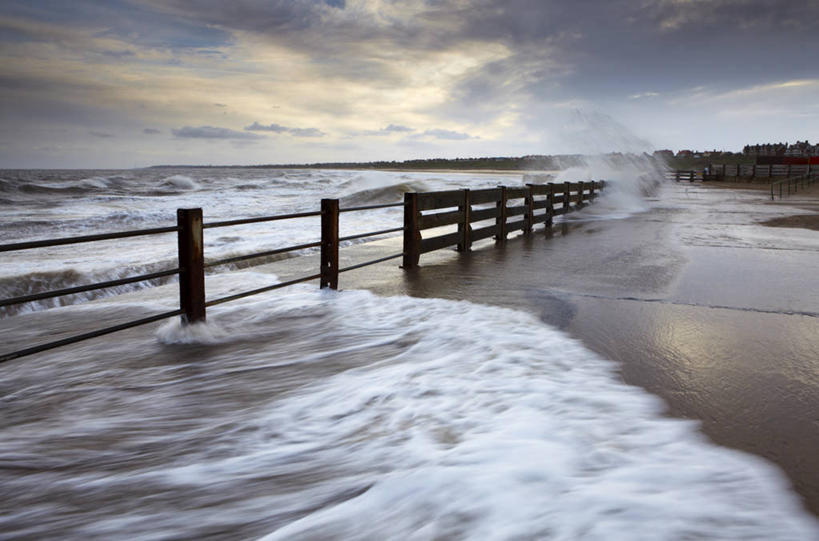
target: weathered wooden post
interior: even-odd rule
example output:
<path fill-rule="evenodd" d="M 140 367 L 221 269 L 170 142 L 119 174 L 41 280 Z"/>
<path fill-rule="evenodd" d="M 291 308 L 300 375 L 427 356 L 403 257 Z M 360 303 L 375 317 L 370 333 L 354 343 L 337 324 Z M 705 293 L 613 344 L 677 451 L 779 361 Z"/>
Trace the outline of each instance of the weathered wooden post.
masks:
<path fill-rule="evenodd" d="M 524 215 L 524 227 L 523 231 L 526 236 L 532 233 L 534 221 L 534 189 L 532 184 L 527 184 L 528 192 L 524 199 L 525 212 Z"/>
<path fill-rule="evenodd" d="M 497 210 L 496 223 L 496 233 L 495 238 L 496 242 L 505 243 L 507 233 L 506 231 L 507 209 L 507 186 L 499 186 L 499 199 L 496 203 Z"/>
<path fill-rule="evenodd" d="M 321 225 L 320 288 L 338 289 L 339 263 L 339 199 L 321 199 Z"/>
<path fill-rule="evenodd" d="M 463 189 L 463 203 L 459 207 L 459 211 L 463 213 L 462 219 L 458 224 L 458 231 L 460 234 L 460 241 L 457 246 L 457 250 L 460 252 L 466 252 L 471 250 L 471 229 L 470 225 L 471 219 L 470 189 Z"/>
<path fill-rule="evenodd" d="M 581 181 L 578 184 L 578 196 L 577 209 L 579 209 L 585 206 L 584 201 L 585 182 Z"/>
<path fill-rule="evenodd" d="M 590 187 L 589 200 L 593 201 L 596 196 L 595 191 L 595 181 L 592 180 L 590 183 Z"/>
<path fill-rule="evenodd" d="M 545 225 L 545 230 L 548 234 L 553 224 L 554 208 L 554 189 L 555 185 L 552 183 L 547 183 L 547 191 Z"/>
<path fill-rule="evenodd" d="M 420 244 L 421 238 L 419 226 L 418 194 L 413 192 L 406 192 L 404 202 L 404 226 L 403 257 L 402 266 L 405 270 L 417 267 L 420 257 Z"/>
<path fill-rule="evenodd" d="M 182 318 L 183 325 L 206 321 L 204 269 L 203 236 L 203 220 L 201 208 L 177 209 L 178 241 L 178 259 L 180 270 L 179 279 L 180 307 L 183 311 Z"/>
<path fill-rule="evenodd" d="M 570 211 L 571 187 L 571 182 L 564 182 L 564 193 L 563 206 L 564 214 L 568 214 Z"/>

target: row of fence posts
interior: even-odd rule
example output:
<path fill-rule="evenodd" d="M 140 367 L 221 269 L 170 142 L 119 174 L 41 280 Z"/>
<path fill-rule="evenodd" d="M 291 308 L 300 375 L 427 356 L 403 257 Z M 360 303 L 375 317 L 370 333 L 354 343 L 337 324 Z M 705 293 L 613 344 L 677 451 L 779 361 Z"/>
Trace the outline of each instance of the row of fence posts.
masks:
<path fill-rule="evenodd" d="M 403 259 L 402 268 L 407 269 L 417 268 L 421 253 L 421 244 L 420 213 L 418 203 L 419 193 L 405 193 Z M 470 189 L 463 189 L 463 201 L 457 207 L 463 218 L 457 223 L 457 230 L 460 236 L 456 249 L 460 252 L 466 252 L 471 249 L 472 241 L 470 236 L 471 228 L 471 212 Z M 499 197 L 496 203 L 497 212 L 495 242 L 505 243 L 508 233 L 506 229 L 507 219 L 507 186 L 499 186 Z M 525 213 L 523 234 L 531 234 L 534 223 L 534 201 L 533 184 L 527 184 L 530 192 L 524 198 Z M 559 185 L 549 182 L 546 197 L 545 218 L 544 223 L 547 231 L 552 227 L 554 214 L 554 193 Z M 589 201 L 595 198 L 595 184 L 592 180 L 587 186 L 584 182 L 579 182 L 577 208 L 583 208 L 583 191 L 589 189 Z M 562 204 L 562 215 L 570 211 L 570 202 L 571 182 L 565 182 L 562 187 L 564 196 Z"/>
<path fill-rule="evenodd" d="M 206 321 L 205 270 L 202 208 L 197 208 L 177 209 L 180 308 L 183 312 L 182 321 L 187 324 Z M 339 199 L 321 199 L 320 282 L 320 288 L 338 289 L 339 277 Z M 417 268 L 421 252 L 421 231 L 419 222 L 421 216 L 418 206 L 418 193 L 405 193 L 404 209 L 403 269 Z M 464 189 L 462 203 L 457 207 L 464 217 L 457 225 L 460 235 L 457 250 L 461 252 L 469 251 L 472 245 L 470 220 L 471 216 L 470 189 Z M 507 187 L 500 185 L 497 206 L 495 241 L 501 243 L 505 242 L 508 233 L 506 229 L 507 217 Z M 534 222 L 534 195 L 530 184 L 529 193 L 524 199 L 525 211 L 524 235 L 531 233 Z M 546 203 L 545 227 L 551 227 L 554 214 L 554 193 L 559 185 L 549 184 Z M 563 213 L 570 212 L 570 182 L 564 184 Z M 578 207 L 583 206 L 582 196 L 585 184 L 580 182 Z M 590 185 L 590 199 L 595 197 L 593 181 Z"/>

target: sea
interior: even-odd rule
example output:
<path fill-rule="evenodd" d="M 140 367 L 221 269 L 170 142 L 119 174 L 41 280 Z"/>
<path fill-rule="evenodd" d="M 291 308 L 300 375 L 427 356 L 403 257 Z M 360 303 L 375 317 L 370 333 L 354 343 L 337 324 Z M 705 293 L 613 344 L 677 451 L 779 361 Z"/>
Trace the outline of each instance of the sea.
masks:
<path fill-rule="evenodd" d="M 662 400 L 622 381 L 615 364 L 530 313 L 465 301 L 376 295 L 366 290 L 318 290 L 314 284 L 300 284 L 210 308 L 206 325 L 183 326 L 173 319 L 0 364 L 0 539 L 413 539 L 691 540 L 696 539 L 819 539 L 818 522 L 804 511 L 781 470 L 761 458 L 710 443 L 693 421 L 667 417 Z M 175 225 L 176 208 L 202 208 L 205 222 L 314 211 L 322 198 L 339 198 L 343 207 L 401 202 L 404 192 L 519 185 L 527 180 L 519 173 L 409 172 L 243 168 L 152 168 L 129 170 L 0 170 L 0 244 Z M 3 253 L 0 257 L 0 299 L 176 267 L 176 236 L 167 234 Z M 176 308 L 173 279 L 163 279 L 0 309 L 4 349 L 56 339 L 120 317 L 135 318 Z M 205 230 L 206 261 L 317 241 L 320 220 L 314 217 Z M 278 256 L 212 269 L 207 276 L 208 295 L 214 297 L 278 283 L 275 265 Z M 614 177 L 611 191 L 574 219 L 618 219 L 646 209 L 642 184 Z M 401 207 L 342 214 L 342 236 L 401 226 Z M 556 181 L 576 172 L 552 172 Z"/>

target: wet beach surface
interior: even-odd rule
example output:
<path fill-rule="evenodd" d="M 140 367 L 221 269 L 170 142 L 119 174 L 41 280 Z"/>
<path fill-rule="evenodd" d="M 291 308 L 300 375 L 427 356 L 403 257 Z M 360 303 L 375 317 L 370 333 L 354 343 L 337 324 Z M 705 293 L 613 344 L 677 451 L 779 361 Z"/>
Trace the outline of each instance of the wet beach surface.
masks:
<path fill-rule="evenodd" d="M 596 352 L 619 363 L 623 379 L 657 394 L 667 402 L 670 415 L 699 420 L 703 430 L 714 442 L 761 455 L 782 467 L 813 514 L 819 513 L 819 308 L 819 291 L 813 286 L 819 262 L 819 236 L 806 229 L 764 227 L 758 222 L 819 210 L 810 193 L 772 203 L 759 191 L 717 189 L 684 184 L 668 185 L 649 211 L 614 221 L 573 221 L 555 226 L 552 235 L 537 230 L 530 238 L 511 238 L 505 246 L 484 245 L 468 254 L 449 252 L 422 255 L 420 269 L 406 273 L 390 265 L 341 275 L 341 287 L 367 288 L 379 294 L 461 299 L 531 311 L 547 323 L 567 331 Z"/>
<path fill-rule="evenodd" d="M 755 192 L 735 192 L 672 184 L 641 213 L 620 220 L 596 219 L 594 206 L 572 216 L 569 222 L 497 245 L 487 241 L 466 255 L 448 249 L 421 256 L 421 269 L 403 272 L 397 260 L 341 274 L 341 292 L 320 291 L 315 282 L 212 308 L 205 328 L 182 330 L 176 321 L 133 329 L 5 364 L 0 387 L 0 534 L 28 540 L 56 535 L 65 538 L 254 538 L 271 533 L 273 539 L 404 538 L 423 530 L 429 538 L 549 538 L 628 537 L 804 539 L 813 531 L 781 473 L 759 458 L 705 443 L 696 425 L 717 443 L 755 453 L 783 467 L 806 507 L 816 514 L 817 495 L 817 294 L 809 284 L 819 259 L 814 231 L 760 226 L 757 222 L 811 211 L 813 199 L 768 203 Z M 0 319 L 7 351 L 42 341 L 46 329 L 54 339 L 175 308 L 175 283 L 71 306 Z M 305 256 L 206 277 L 209 299 L 316 272 L 317 256 Z M 401 252 L 401 239 L 391 238 L 342 249 L 341 267 Z M 664 403 L 621 380 L 663 397 Z"/>

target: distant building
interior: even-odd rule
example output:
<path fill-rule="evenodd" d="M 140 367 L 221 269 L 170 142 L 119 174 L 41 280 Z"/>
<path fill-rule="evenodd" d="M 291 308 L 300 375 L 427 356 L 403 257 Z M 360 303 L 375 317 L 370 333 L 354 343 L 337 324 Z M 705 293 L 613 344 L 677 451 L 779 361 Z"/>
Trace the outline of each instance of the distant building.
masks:
<path fill-rule="evenodd" d="M 662 149 L 664 150 L 657 150 L 653 152 L 653 156 L 656 158 L 666 159 L 675 157 L 674 156 L 674 152 L 672 150 L 666 149 Z"/>
<path fill-rule="evenodd" d="M 677 152 L 676 156 L 679 158 L 688 158 L 693 157 L 694 153 L 693 151 L 689 150 L 681 150 Z"/>
<path fill-rule="evenodd" d="M 786 143 L 766 144 L 746 145 L 743 149 L 743 154 L 750 156 L 763 157 L 804 157 L 819 156 L 819 145 L 811 145 L 808 140 L 803 141 L 798 141 L 793 144 Z"/>

